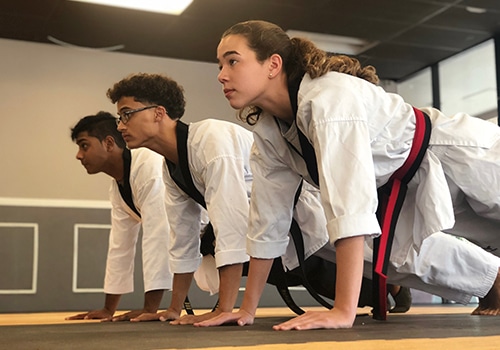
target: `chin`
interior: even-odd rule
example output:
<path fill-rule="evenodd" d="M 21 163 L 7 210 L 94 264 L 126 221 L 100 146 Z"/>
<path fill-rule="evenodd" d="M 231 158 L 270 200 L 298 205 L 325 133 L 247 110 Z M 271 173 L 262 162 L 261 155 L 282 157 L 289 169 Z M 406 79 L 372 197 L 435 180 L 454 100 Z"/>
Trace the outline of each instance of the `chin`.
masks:
<path fill-rule="evenodd" d="M 132 149 L 133 149 L 137 148 L 142 147 L 136 143 L 132 142 L 126 142 L 127 148 Z"/>
<path fill-rule="evenodd" d="M 238 109 L 242 109 L 246 106 L 241 103 L 239 103 L 236 101 L 229 100 L 229 103 L 232 108 L 235 109 L 240 110 Z"/>

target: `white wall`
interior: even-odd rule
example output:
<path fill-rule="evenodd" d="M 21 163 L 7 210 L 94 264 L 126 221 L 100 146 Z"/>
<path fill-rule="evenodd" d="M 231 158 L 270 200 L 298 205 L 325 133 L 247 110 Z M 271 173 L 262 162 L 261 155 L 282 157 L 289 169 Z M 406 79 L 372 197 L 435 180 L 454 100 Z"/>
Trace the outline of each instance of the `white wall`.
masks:
<path fill-rule="evenodd" d="M 70 138 L 70 129 L 81 117 L 104 110 L 114 113 L 116 109 L 105 95 L 108 88 L 127 75 L 138 72 L 161 73 L 168 75 L 180 83 L 185 89 L 187 104 L 184 121 L 188 122 L 210 117 L 238 122 L 235 111 L 229 106 L 221 91 L 221 86 L 216 79 L 218 68 L 215 64 L 142 56 L 138 55 L 73 48 L 0 39 L 0 108 L 1 112 L 0 135 L 0 199 L 13 198 L 99 200 L 107 200 L 110 177 L 104 174 L 89 176 L 75 157 L 77 148 Z"/>

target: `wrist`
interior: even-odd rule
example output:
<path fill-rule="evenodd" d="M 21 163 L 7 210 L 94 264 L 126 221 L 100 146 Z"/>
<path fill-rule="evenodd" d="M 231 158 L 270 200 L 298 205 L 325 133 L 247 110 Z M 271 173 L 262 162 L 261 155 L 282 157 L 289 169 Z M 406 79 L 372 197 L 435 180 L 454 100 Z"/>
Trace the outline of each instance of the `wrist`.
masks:
<path fill-rule="evenodd" d="M 169 307 L 166 311 L 168 313 L 174 314 L 178 316 L 180 316 L 180 315 L 182 311 L 182 309 L 177 308 L 173 307 Z"/>
<path fill-rule="evenodd" d="M 255 310 L 252 312 L 242 307 L 241 307 L 239 311 L 241 313 L 245 314 L 250 317 L 253 318 L 255 318 L 256 310 Z"/>
<path fill-rule="evenodd" d="M 143 308 L 143 312 L 146 313 L 157 313 L 158 309 L 157 307 L 146 307 L 146 306 Z"/>
<path fill-rule="evenodd" d="M 111 315 L 109 316 L 113 316 L 116 311 L 114 308 L 111 308 L 106 306 L 102 309 L 107 313 Z"/>
<path fill-rule="evenodd" d="M 257 307 L 251 307 L 243 302 L 239 310 L 241 312 L 243 312 L 251 316 L 251 317 L 255 317 L 256 313 Z"/>

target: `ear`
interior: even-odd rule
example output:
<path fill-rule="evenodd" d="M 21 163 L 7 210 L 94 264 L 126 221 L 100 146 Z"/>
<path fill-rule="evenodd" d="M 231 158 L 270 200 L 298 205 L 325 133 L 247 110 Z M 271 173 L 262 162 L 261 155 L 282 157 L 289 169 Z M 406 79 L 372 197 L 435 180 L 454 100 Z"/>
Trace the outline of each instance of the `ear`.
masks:
<path fill-rule="evenodd" d="M 162 118 L 167 117 L 167 113 L 166 109 L 162 106 L 157 106 L 155 110 L 155 121 L 160 121 Z"/>
<path fill-rule="evenodd" d="M 112 136 L 108 135 L 103 141 L 104 144 L 107 151 L 112 151 L 114 148 L 116 144 L 114 138 Z"/>
<path fill-rule="evenodd" d="M 271 78 L 278 75 L 282 70 L 283 62 L 282 57 L 278 54 L 274 54 L 269 57 L 269 78 Z"/>

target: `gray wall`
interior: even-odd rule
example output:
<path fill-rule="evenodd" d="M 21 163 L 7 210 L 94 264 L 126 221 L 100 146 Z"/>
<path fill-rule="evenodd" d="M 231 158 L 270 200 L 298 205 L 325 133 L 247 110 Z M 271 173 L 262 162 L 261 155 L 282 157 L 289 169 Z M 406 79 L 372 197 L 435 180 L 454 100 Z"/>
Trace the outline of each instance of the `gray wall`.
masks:
<path fill-rule="evenodd" d="M 26 312 L 75 311 L 97 309 L 103 306 L 104 298 L 102 290 L 110 224 L 110 209 L 104 205 L 100 208 L 76 207 L 76 202 L 60 204 L 46 202 L 41 206 L 0 206 L 0 312 Z M 119 307 L 122 310 L 141 308 L 143 303 L 143 291 L 141 253 L 140 243 L 137 248 L 135 263 L 135 291 L 122 297 Z M 189 296 L 193 308 L 212 308 L 218 298 L 200 290 L 193 284 Z M 273 286 L 268 286 L 261 305 L 274 306 L 285 306 Z M 301 305 L 315 305 L 311 298 L 303 291 L 292 292 Z M 166 308 L 170 302 L 171 294 L 166 292 L 161 307 Z M 241 291 L 238 303 L 243 298 Z"/>

